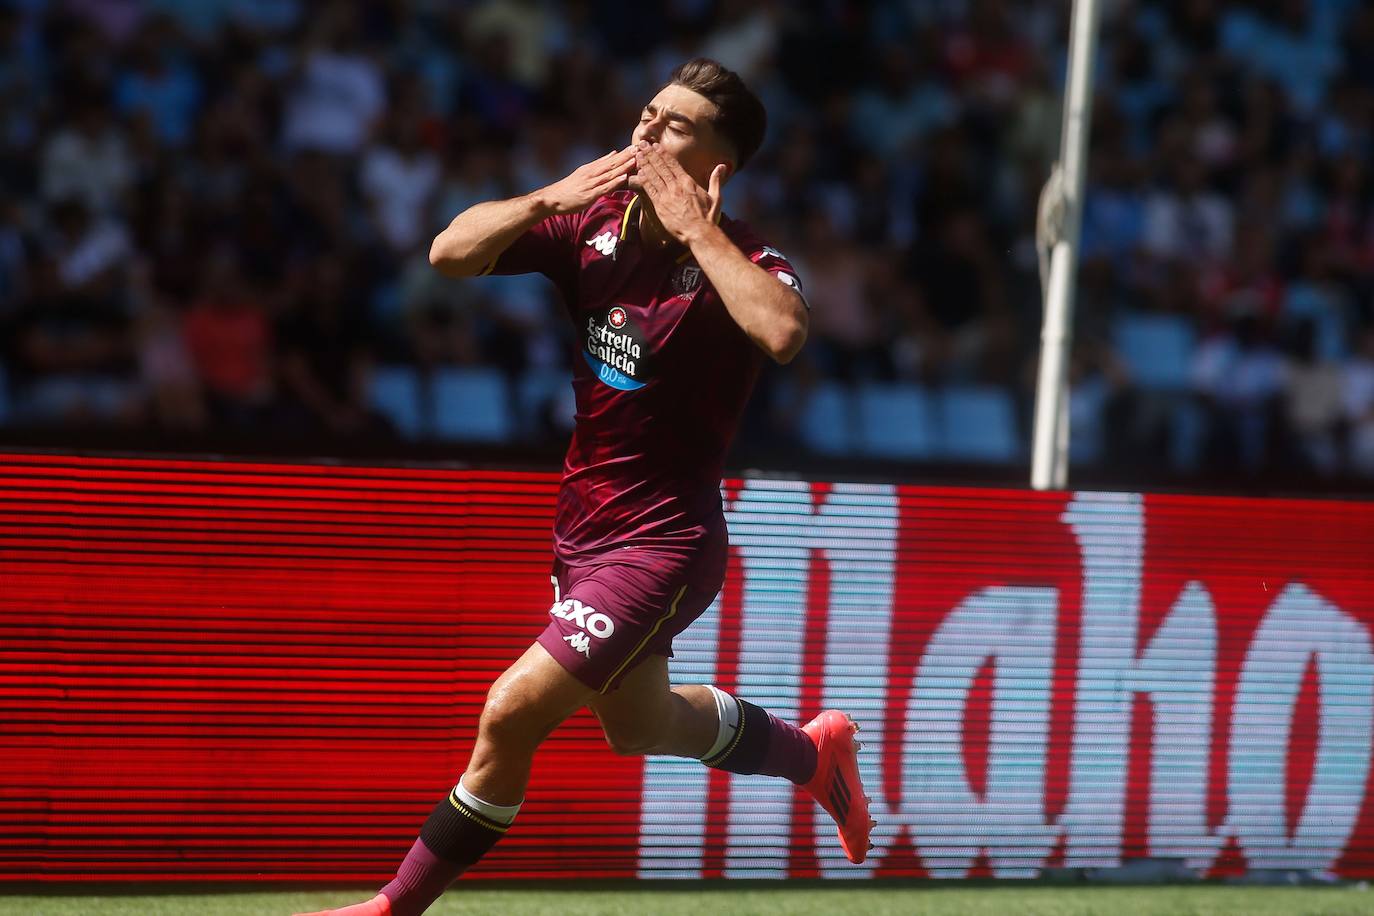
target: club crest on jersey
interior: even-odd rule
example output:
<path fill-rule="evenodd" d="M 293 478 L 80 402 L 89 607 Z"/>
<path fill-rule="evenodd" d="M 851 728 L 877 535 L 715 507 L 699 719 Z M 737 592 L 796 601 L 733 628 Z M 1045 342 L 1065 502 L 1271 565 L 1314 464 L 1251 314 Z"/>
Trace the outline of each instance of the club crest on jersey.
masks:
<path fill-rule="evenodd" d="M 644 387 L 648 375 L 650 356 L 647 339 L 622 306 L 613 306 L 603 313 L 589 315 L 583 328 L 584 338 L 584 358 L 602 383 L 619 390 L 630 391 Z"/>
<path fill-rule="evenodd" d="M 702 271 L 700 267 L 693 265 L 683 265 L 676 270 L 671 278 L 674 290 L 677 295 L 688 295 L 699 287 L 702 277 Z"/>

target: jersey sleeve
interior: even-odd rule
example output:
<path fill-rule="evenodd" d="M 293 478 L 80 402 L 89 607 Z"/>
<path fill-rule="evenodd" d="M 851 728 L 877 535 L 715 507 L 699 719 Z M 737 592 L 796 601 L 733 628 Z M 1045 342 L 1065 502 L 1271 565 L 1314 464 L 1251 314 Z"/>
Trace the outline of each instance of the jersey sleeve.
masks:
<path fill-rule="evenodd" d="M 529 273 L 542 273 L 554 282 L 565 293 L 573 287 L 578 265 L 577 235 L 580 225 L 581 214 L 560 214 L 543 219 L 520 236 L 491 263 L 481 271 L 479 275 L 511 275 Z"/>
<path fill-rule="evenodd" d="M 753 240 L 742 247 L 751 262 L 756 264 L 798 293 L 807 309 L 811 308 L 796 270 L 787 258 L 775 248 Z"/>

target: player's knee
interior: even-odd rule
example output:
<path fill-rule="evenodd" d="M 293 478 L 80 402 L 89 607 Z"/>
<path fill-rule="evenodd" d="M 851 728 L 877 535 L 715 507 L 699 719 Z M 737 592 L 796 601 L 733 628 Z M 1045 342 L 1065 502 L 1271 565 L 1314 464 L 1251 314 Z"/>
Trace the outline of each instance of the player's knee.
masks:
<path fill-rule="evenodd" d="M 521 749 L 532 742 L 537 744 L 540 737 L 534 719 L 534 710 L 520 693 L 493 689 L 488 695 L 479 720 L 479 739 L 487 744 L 500 748 Z"/>

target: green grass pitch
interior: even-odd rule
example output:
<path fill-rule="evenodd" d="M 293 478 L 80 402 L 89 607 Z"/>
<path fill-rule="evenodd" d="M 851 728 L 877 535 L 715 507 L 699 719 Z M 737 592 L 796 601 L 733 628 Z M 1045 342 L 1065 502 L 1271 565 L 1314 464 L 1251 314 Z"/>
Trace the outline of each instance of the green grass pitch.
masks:
<path fill-rule="evenodd" d="M 1148 887 L 966 886 L 783 885 L 739 888 L 694 885 L 602 888 L 591 887 L 526 889 L 458 886 L 428 911 L 433 916 L 696 916 L 709 913 L 724 916 L 1046 916 L 1309 916 L 1374 916 L 1374 892 L 1356 886 L 1305 888 L 1238 887 L 1213 885 Z M 280 916 L 360 901 L 373 893 L 368 890 L 312 890 L 187 893 L 166 888 L 156 893 L 82 893 L 66 889 L 48 894 L 0 894 L 0 914 L 22 916 Z"/>

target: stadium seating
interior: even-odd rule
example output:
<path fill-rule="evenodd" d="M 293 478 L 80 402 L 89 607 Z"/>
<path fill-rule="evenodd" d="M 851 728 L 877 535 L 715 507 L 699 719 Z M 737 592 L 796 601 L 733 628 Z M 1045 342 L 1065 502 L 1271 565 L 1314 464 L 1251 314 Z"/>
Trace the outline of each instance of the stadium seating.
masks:
<path fill-rule="evenodd" d="M 1106 434 L 1104 412 L 1110 392 L 1107 383 L 1099 377 L 1092 377 L 1074 385 L 1070 393 L 1070 421 L 1069 440 L 1070 462 L 1074 464 L 1092 465 L 1100 461 L 1104 453 Z"/>
<path fill-rule="evenodd" d="M 1202 406 L 1194 400 L 1186 399 L 1176 404 L 1172 412 L 1169 434 L 1169 453 L 1170 465 L 1176 470 L 1193 473 L 1201 466 L 1208 429 L 1208 421 Z"/>
<path fill-rule="evenodd" d="M 1137 313 L 1121 317 L 1114 323 L 1113 334 L 1115 347 L 1129 369 L 1133 382 L 1143 388 L 1160 391 L 1181 391 L 1189 387 L 1192 356 L 1196 346 L 1196 331 L 1188 319 L 1177 315 Z"/>
<path fill-rule="evenodd" d="M 536 439 L 546 435 L 545 423 L 550 411 L 570 426 L 574 410 L 571 394 L 571 373 L 565 369 L 546 369 L 530 369 L 520 379 L 515 390 L 515 404 L 519 436 Z"/>
<path fill-rule="evenodd" d="M 410 440 L 423 438 L 428 431 L 417 370 L 409 366 L 389 365 L 376 367 L 370 375 L 367 394 L 369 407 L 387 418 L 401 437 Z"/>
<path fill-rule="evenodd" d="M 873 457 L 895 459 L 918 459 L 931 457 L 936 447 L 934 413 L 929 393 L 921 386 L 865 384 L 857 392 L 858 433 L 859 451 Z"/>
<path fill-rule="evenodd" d="M 975 462 L 1004 463 L 1017 460 L 1022 451 L 1017 429 L 1015 411 L 1010 394 L 1003 389 L 987 386 L 951 386 L 940 392 L 937 413 L 939 425 L 939 448 L 941 457 L 952 460 Z"/>
<path fill-rule="evenodd" d="M 806 398 L 798 430 L 804 445 L 817 453 L 832 456 L 852 454 L 856 448 L 854 424 L 854 396 L 848 387 L 835 382 L 823 382 L 798 396 Z"/>
<path fill-rule="evenodd" d="M 494 443 L 508 441 L 514 435 L 514 425 L 507 382 L 499 371 L 482 368 L 447 368 L 436 371 L 433 378 L 434 430 L 437 437 L 444 440 Z"/>

